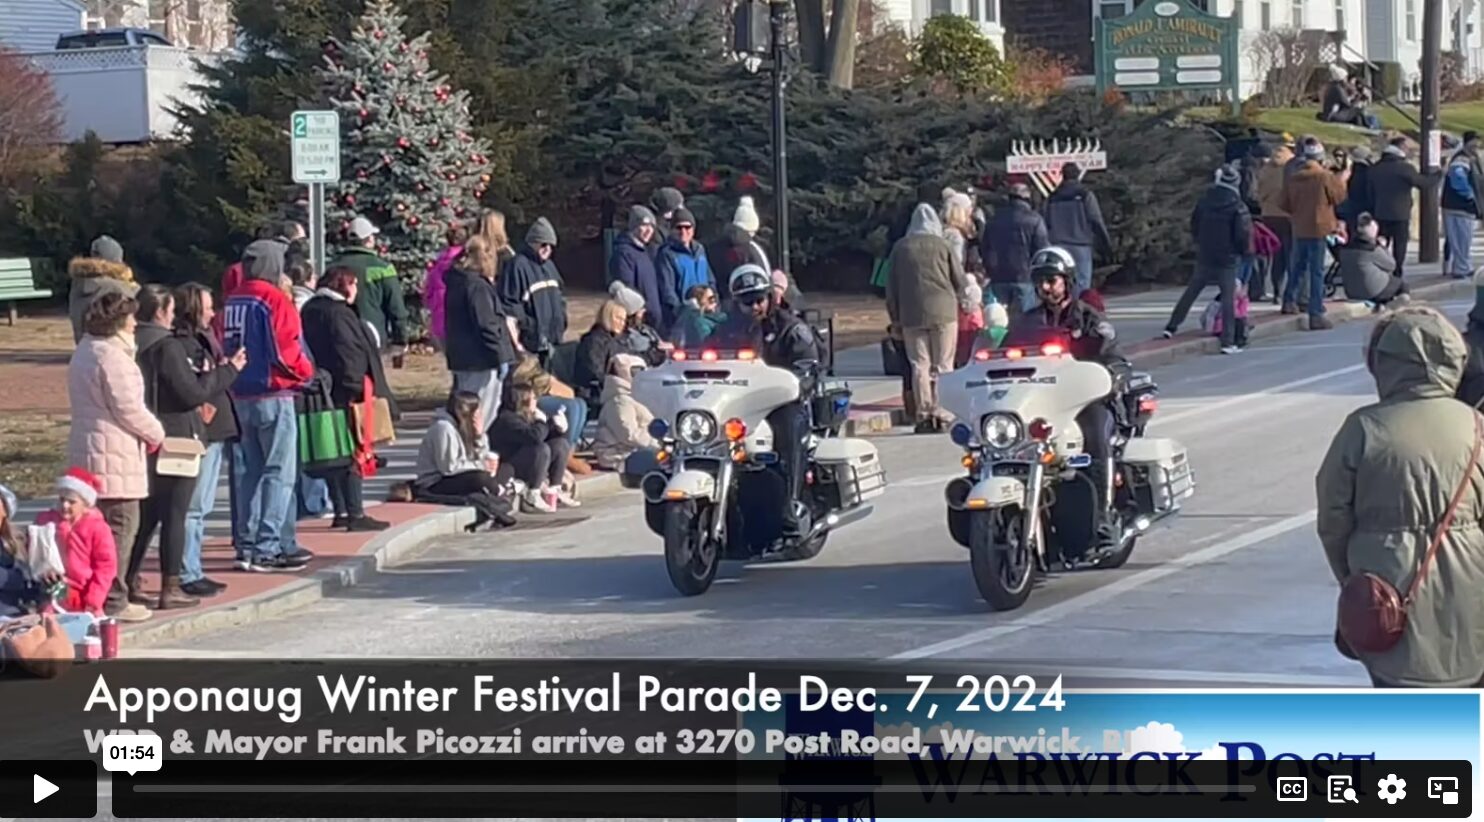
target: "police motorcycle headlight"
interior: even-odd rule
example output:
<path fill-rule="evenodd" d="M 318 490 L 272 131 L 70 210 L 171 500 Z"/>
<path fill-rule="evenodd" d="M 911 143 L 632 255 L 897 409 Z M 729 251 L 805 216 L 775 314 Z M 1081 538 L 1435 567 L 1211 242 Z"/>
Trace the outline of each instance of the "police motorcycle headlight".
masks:
<path fill-rule="evenodd" d="M 1009 414 L 997 413 L 986 414 L 981 423 L 981 439 L 989 447 L 996 450 L 1003 450 L 1013 446 L 1022 440 L 1024 432 L 1023 426 L 1017 418 Z"/>
<path fill-rule="evenodd" d="M 718 428 L 714 417 L 708 413 L 695 411 L 687 411 L 679 414 L 677 418 L 676 431 L 679 440 L 686 445 L 697 446 L 705 444 L 716 438 Z"/>

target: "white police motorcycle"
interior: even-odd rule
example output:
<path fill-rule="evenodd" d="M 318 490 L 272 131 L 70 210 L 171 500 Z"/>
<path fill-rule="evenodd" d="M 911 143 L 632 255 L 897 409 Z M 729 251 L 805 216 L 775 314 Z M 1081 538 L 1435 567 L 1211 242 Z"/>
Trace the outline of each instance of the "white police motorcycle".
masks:
<path fill-rule="evenodd" d="M 656 415 L 648 431 L 661 444 L 658 452 L 640 452 L 625 465 L 625 484 L 639 486 L 644 496 L 646 525 L 663 539 L 666 564 L 672 584 L 682 595 L 699 595 L 710 588 L 722 560 L 805 560 L 818 555 L 831 531 L 867 516 L 872 508 L 864 504 L 885 492 L 886 477 L 875 447 L 867 441 L 837 436 L 849 410 L 849 387 L 826 387 L 817 376 L 818 364 L 806 364 L 817 373 L 806 403 L 812 428 L 805 456 L 808 462 L 801 495 L 808 522 L 802 535 L 785 537 L 786 483 L 766 418 L 774 410 L 799 399 L 803 384 L 792 371 L 767 365 L 751 350 L 701 350 L 675 350 L 667 363 L 636 375 L 633 396 Z"/>
<path fill-rule="evenodd" d="M 1174 439 L 1144 438 L 1144 430 L 1157 407 L 1158 388 L 1147 374 L 1134 373 L 1125 387 L 1112 446 L 1114 456 L 1108 492 L 1117 518 L 1117 535 L 1112 546 L 1097 547 L 1099 509 L 1091 456 L 1086 454 L 1077 416 L 1092 404 L 1107 401 L 1114 389 L 1113 377 L 1103 364 L 1075 360 L 1061 331 L 1050 329 L 1032 345 L 977 351 L 967 366 L 939 379 L 940 404 L 955 417 L 950 438 L 964 449 L 965 476 L 952 480 L 945 490 L 952 539 L 969 549 L 973 576 L 981 595 L 996 610 L 1014 610 L 1028 601 L 1036 576 L 1050 571 L 1054 562 L 1065 568 L 1118 568 L 1128 561 L 1138 537 L 1155 522 L 1178 512 L 1184 500 L 1194 493 L 1194 481 L 1184 447 Z"/>

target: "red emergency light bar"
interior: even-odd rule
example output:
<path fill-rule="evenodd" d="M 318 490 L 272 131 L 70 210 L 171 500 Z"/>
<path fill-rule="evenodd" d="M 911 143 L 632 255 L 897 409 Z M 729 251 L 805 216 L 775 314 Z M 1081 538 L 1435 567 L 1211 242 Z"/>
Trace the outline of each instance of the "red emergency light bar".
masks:
<path fill-rule="evenodd" d="M 676 349 L 671 352 L 671 361 L 681 362 L 693 360 L 709 363 L 721 361 L 735 361 L 750 362 L 756 359 L 756 353 L 749 349 L 742 349 L 731 351 L 726 351 L 715 349 Z"/>
<path fill-rule="evenodd" d="M 1014 347 L 1003 349 L 982 349 L 975 352 L 974 357 L 976 361 L 983 362 L 996 359 L 1017 360 L 1030 356 L 1055 357 L 1064 356 L 1067 352 L 1066 347 L 1059 343 L 1048 343 L 1041 346 L 1038 352 L 1020 347 Z"/>

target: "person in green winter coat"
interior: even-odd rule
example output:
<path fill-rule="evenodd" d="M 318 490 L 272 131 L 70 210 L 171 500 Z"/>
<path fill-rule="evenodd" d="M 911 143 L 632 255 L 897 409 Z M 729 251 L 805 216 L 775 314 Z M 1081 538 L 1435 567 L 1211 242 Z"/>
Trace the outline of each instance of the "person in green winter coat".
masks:
<path fill-rule="evenodd" d="M 349 229 L 352 245 L 342 249 L 339 255 L 325 270 L 337 267 L 349 268 L 356 273 L 358 282 L 355 306 L 359 316 L 375 330 L 378 344 L 384 348 L 403 349 L 407 343 L 408 310 L 405 305 L 402 289 L 395 267 L 376 253 L 376 238 L 380 232 L 367 218 L 358 217 L 353 220 Z"/>
<path fill-rule="evenodd" d="M 701 345 L 727 317 L 719 309 L 719 299 L 715 289 L 706 285 L 697 285 L 692 287 L 671 331 L 672 341 L 679 348 L 695 347 Z"/>
<path fill-rule="evenodd" d="M 1423 573 L 1399 643 L 1380 653 L 1354 649 L 1342 641 L 1341 652 L 1360 659 L 1377 687 L 1475 688 L 1484 678 L 1484 550 L 1484 459 L 1472 463 L 1479 422 L 1478 412 L 1454 398 L 1468 357 L 1467 343 L 1446 317 L 1430 307 L 1407 307 L 1385 317 L 1373 329 L 1366 350 L 1366 363 L 1376 383 L 1379 400 L 1350 413 L 1336 434 L 1316 476 L 1318 534 L 1335 579 L 1343 584 L 1351 575 L 1369 572 L 1389 582 L 1405 597 L 1418 573 Z M 1455 495 L 1458 507 L 1429 568 L 1420 571 L 1426 552 Z"/>

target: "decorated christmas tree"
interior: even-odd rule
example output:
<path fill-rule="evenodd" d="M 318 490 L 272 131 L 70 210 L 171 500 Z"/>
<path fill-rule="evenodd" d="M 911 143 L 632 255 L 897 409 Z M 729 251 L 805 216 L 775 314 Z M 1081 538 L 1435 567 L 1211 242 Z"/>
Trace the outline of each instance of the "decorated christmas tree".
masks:
<path fill-rule="evenodd" d="M 342 130 L 342 182 L 327 194 L 327 233 L 333 238 L 344 235 L 354 217 L 363 215 L 380 228 L 380 253 L 396 266 L 410 292 L 420 294 L 426 268 L 444 247 L 446 230 L 453 222 L 473 219 L 490 181 L 488 146 L 473 135 L 467 93 L 452 89 L 446 77 L 429 70 L 427 32 L 408 40 L 403 28 L 406 19 L 389 0 L 370 0 L 348 43 L 332 39 L 326 45 L 321 77 L 328 98 L 340 115 Z"/>

